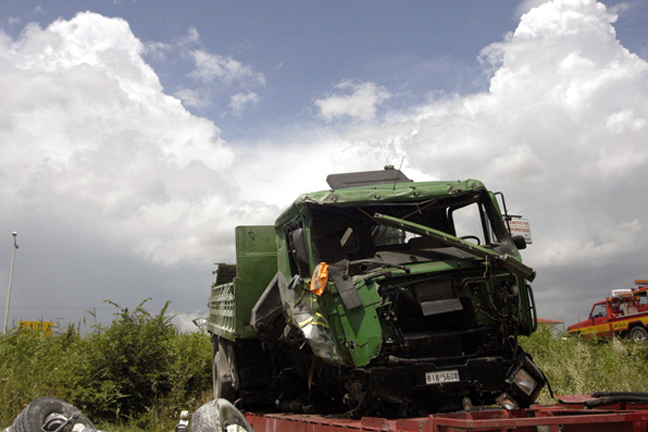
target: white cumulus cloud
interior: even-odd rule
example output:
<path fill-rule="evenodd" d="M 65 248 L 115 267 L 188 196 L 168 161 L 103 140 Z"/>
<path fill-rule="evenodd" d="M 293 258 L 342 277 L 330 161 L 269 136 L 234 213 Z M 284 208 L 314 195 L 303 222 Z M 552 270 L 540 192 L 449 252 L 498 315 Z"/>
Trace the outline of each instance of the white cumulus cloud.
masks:
<path fill-rule="evenodd" d="M 556 0 L 540 4 L 530 2 L 515 31 L 483 49 L 480 60 L 491 75 L 489 90 L 477 94 L 448 96 L 400 111 L 377 113 L 391 94 L 383 85 L 358 79 L 339 83 L 331 94 L 314 100 L 324 126 L 298 125 L 272 137 L 242 143 L 224 142 L 215 123 L 191 114 L 182 106 L 204 102 L 203 93 L 178 90 L 174 98 L 163 91 L 155 72 L 142 58 L 146 50 L 124 20 L 85 12 L 68 21 L 59 20 L 44 29 L 30 23 L 17 40 L 0 36 L 0 173 L 1 221 L 34 220 L 51 231 L 77 226 L 95 242 L 119 247 L 166 269 L 190 263 L 202 266 L 232 256 L 235 224 L 271 223 L 285 205 L 302 192 L 325 188 L 326 173 L 382 168 L 386 163 L 400 166 L 414 180 L 479 178 L 492 189 L 505 191 L 510 211 L 529 217 L 535 243 L 523 253 L 526 262 L 539 271 L 534 284 L 541 314 L 562 313 L 547 318 L 568 319 L 568 308 L 582 307 L 582 296 L 563 294 L 595 289 L 598 282 L 638 279 L 648 251 L 646 189 L 640 185 L 648 165 L 647 126 L 648 112 L 648 62 L 621 46 L 612 27 L 617 17 L 595 0 Z M 261 98 L 246 87 L 265 84 L 265 75 L 236 60 L 194 48 L 195 78 L 202 82 L 236 83 L 239 87 L 226 99 L 232 112 L 253 107 Z M 200 42 L 198 32 L 190 32 L 187 44 Z"/>
<path fill-rule="evenodd" d="M 190 53 L 195 63 L 196 69 L 189 75 L 204 82 L 210 82 L 216 79 L 229 84 L 235 81 L 252 85 L 265 85 L 265 77 L 263 73 L 254 72 L 250 66 L 243 65 L 242 63 L 232 58 L 209 53 L 203 50 L 195 50 Z"/>
<path fill-rule="evenodd" d="M 341 117 L 348 117 L 366 122 L 375 119 L 378 106 L 385 100 L 391 97 L 390 93 L 383 87 L 371 82 L 356 84 L 350 81 L 344 81 L 336 86 L 336 94 L 323 99 L 318 99 L 314 102 L 318 107 L 323 118 L 330 120 Z"/>
<path fill-rule="evenodd" d="M 220 137 L 220 131 L 211 121 L 191 115 L 176 98 L 164 94 L 156 74 L 140 57 L 145 47 L 132 33 L 126 21 L 116 18 L 111 19 L 92 13 L 82 13 L 68 21 L 58 20 L 46 28 L 29 25 L 18 40 L 0 39 L 0 90 L 4 96 L 0 101 L 0 163 L 1 193 L 5 204 L 0 212 L 5 218 L 18 214 L 42 214 L 43 218 L 57 215 L 67 223 L 84 222 L 96 226 L 98 236 L 117 241 L 126 240 L 135 251 L 156 261 L 171 263 L 180 260 L 211 260 L 204 255 L 213 242 L 200 231 L 210 222 L 203 211 L 216 205 L 224 214 L 234 203 L 223 189 L 226 182 L 223 174 L 234 161 L 233 151 Z M 188 246 L 181 253 L 179 243 Z"/>
<path fill-rule="evenodd" d="M 249 106 L 253 108 L 259 103 L 260 97 L 256 93 L 251 92 L 247 93 L 238 93 L 230 98 L 230 106 L 234 115 L 239 115 Z"/>

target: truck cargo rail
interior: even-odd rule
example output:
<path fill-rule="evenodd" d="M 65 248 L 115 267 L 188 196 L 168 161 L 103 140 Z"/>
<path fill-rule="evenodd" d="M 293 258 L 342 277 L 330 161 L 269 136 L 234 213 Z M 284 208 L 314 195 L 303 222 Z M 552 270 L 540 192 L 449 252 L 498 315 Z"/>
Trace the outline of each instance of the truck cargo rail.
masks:
<path fill-rule="evenodd" d="M 508 410 L 496 408 L 487 408 L 455 413 L 434 414 L 418 418 L 393 419 L 366 417 L 356 420 L 305 414 L 265 414 L 247 413 L 245 416 L 255 432 L 409 432 L 510 431 L 523 432 L 527 431 L 540 432 L 593 432 L 600 431 L 611 432 L 622 431 L 645 432 L 648 427 L 648 402 L 627 402 L 621 397 L 615 398 L 615 402 L 592 409 L 586 407 L 593 401 L 601 400 L 588 395 L 559 397 L 560 403 L 549 405 L 534 405 L 530 408 Z"/>

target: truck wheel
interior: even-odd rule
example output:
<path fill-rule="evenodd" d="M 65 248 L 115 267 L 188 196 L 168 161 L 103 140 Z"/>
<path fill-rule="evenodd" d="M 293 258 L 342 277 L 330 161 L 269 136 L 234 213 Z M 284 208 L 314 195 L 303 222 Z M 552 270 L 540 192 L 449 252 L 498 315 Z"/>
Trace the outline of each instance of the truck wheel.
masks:
<path fill-rule="evenodd" d="M 72 419 L 69 426 L 64 430 L 73 430 L 72 424 L 74 424 L 74 430 L 85 430 L 87 429 L 96 430 L 94 425 L 81 411 L 70 404 L 61 400 L 50 397 L 41 397 L 33 401 L 24 409 L 18 414 L 11 427 L 9 432 L 53 432 L 57 430 L 69 420 Z"/>
<path fill-rule="evenodd" d="M 231 430 L 230 426 L 235 425 L 237 426 L 235 430 L 240 431 L 242 429 L 247 432 L 254 432 L 251 426 L 245 417 L 230 401 L 223 399 L 218 399 L 216 403 L 217 408 L 222 429 L 225 432 Z"/>
<path fill-rule="evenodd" d="M 212 377 L 214 398 L 217 399 L 221 398 L 229 400 L 233 402 L 236 398 L 236 390 L 234 384 L 237 372 L 235 366 L 235 362 L 233 356 L 233 350 L 228 342 L 219 341 L 219 348 L 214 356 L 213 363 Z"/>
<path fill-rule="evenodd" d="M 231 430 L 238 432 L 254 432 L 246 418 L 230 401 L 223 399 L 215 399 L 202 406 L 193 414 L 191 422 L 191 432 L 227 432 Z M 234 429 L 229 426 L 236 425 Z"/>
<path fill-rule="evenodd" d="M 648 332 L 644 327 L 638 326 L 637 327 L 633 327 L 630 332 L 630 338 L 633 342 L 637 343 L 641 343 L 645 342 L 648 337 Z"/>
<path fill-rule="evenodd" d="M 219 432 L 222 430 L 222 426 L 217 407 L 217 400 L 215 399 L 203 405 L 195 411 L 192 417 L 190 427 L 192 432 Z"/>

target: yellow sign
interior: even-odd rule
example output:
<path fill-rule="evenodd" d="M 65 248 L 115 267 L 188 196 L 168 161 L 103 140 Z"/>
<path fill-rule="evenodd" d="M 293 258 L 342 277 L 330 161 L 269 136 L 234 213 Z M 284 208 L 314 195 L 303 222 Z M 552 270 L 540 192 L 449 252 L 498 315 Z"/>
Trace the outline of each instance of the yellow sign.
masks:
<path fill-rule="evenodd" d="M 605 323 L 605 324 L 596 325 L 594 329 L 594 331 L 596 334 L 609 332 L 610 331 L 610 327 L 609 324 Z"/>
<path fill-rule="evenodd" d="M 620 330 L 624 330 L 628 328 L 629 321 L 627 320 L 624 321 L 613 323 L 613 329 L 616 331 Z"/>
<path fill-rule="evenodd" d="M 33 321 L 19 321 L 19 330 L 25 328 L 30 328 L 36 331 L 43 331 L 46 335 L 51 336 L 53 335 L 53 322 Z"/>

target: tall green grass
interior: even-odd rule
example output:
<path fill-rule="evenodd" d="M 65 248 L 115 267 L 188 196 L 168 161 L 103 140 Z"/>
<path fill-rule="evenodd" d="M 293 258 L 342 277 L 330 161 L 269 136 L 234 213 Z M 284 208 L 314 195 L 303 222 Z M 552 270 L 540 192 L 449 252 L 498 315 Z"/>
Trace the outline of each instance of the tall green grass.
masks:
<path fill-rule="evenodd" d="M 43 333 L 29 330 L 14 331 L 0 338 L 0 427 L 9 426 L 18 413 L 31 401 L 42 396 L 57 397 L 75 405 L 104 430 L 172 430 L 182 409 L 194 410 L 211 398 L 211 344 L 207 335 L 200 331 L 180 333 L 171 321 L 172 317 L 166 315 L 167 305 L 158 315 L 150 315 L 142 303 L 132 310 L 115 305 L 119 311 L 109 326 L 93 325 L 91 333 L 84 335 L 71 326 L 62 334 L 47 337 Z"/>
<path fill-rule="evenodd" d="M 623 339 L 617 338 L 591 341 L 576 337 L 565 337 L 546 328 L 541 328 L 530 337 L 522 337 L 520 342 L 524 349 L 533 357 L 536 364 L 543 370 L 549 381 L 555 395 L 586 394 L 599 391 L 629 391 L 648 392 L 648 344 L 635 344 Z M 557 401 L 551 398 L 546 388 L 539 398 L 539 403 L 552 403 Z"/>
<path fill-rule="evenodd" d="M 100 428 L 109 432 L 170 431 L 177 422 L 182 409 L 194 410 L 211 399 L 211 346 L 208 335 L 198 330 L 188 333 L 179 332 L 164 309 L 157 315 L 150 314 L 144 307 L 144 302 L 131 310 L 116 305 L 115 320 L 108 326 L 94 325 L 89 333 L 83 334 L 73 327 L 51 337 L 28 329 L 18 332 L 14 331 L 0 338 L 0 428 L 7 427 L 25 406 L 37 397 L 48 396 L 60 398 L 78 407 Z M 556 395 L 583 394 L 599 391 L 648 391 L 648 344 L 638 345 L 619 339 L 591 342 L 577 338 L 564 338 L 546 329 L 541 329 L 532 336 L 521 338 L 521 344 L 546 374 Z M 545 389 L 539 398 L 540 403 L 556 402 Z"/>

